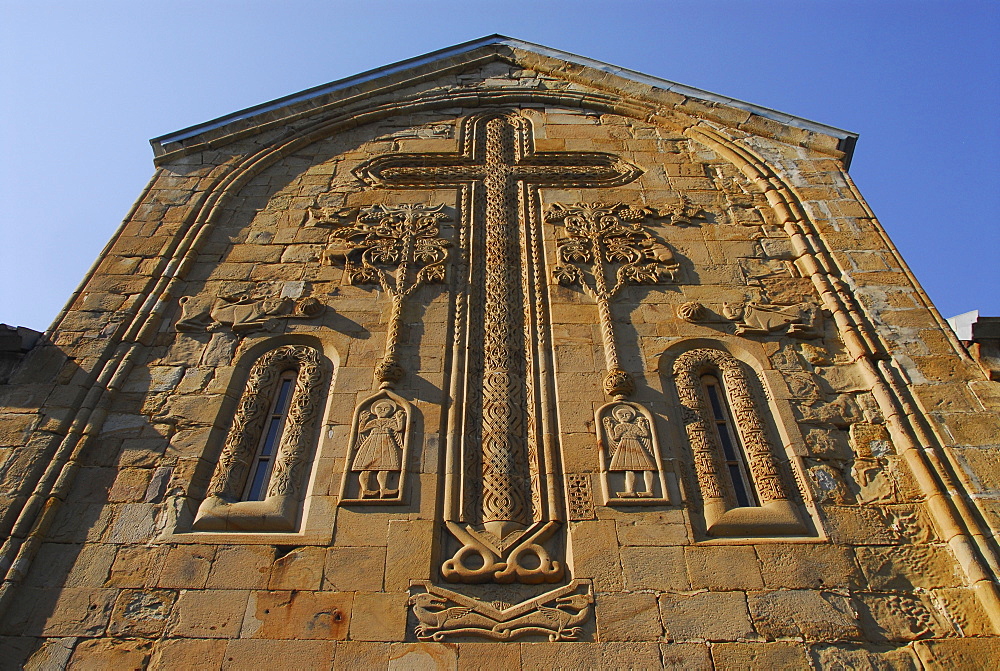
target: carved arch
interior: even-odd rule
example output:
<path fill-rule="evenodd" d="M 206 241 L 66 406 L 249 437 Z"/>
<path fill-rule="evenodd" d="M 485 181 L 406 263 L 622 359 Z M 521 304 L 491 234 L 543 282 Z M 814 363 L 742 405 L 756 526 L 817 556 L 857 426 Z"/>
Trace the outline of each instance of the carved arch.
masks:
<path fill-rule="evenodd" d="M 726 351 L 711 348 L 697 348 L 677 356 L 673 366 L 674 382 L 681 405 L 682 418 L 691 448 L 694 467 L 704 503 L 704 510 L 708 535 L 719 536 L 803 535 L 808 532 L 789 494 L 790 490 L 781 472 L 768 437 L 765 424 L 752 393 L 750 383 L 739 361 Z M 713 426 L 714 422 L 709 403 L 702 384 L 702 377 L 709 374 L 721 378 L 737 433 L 744 449 L 753 486 L 760 500 L 760 506 L 737 506 L 730 481 L 723 476 L 723 450 Z"/>
<path fill-rule="evenodd" d="M 197 531 L 289 531 L 295 529 L 303 496 L 313 428 L 320 410 L 323 381 L 323 357 L 317 349 L 308 345 L 283 345 L 263 353 L 252 366 L 204 500 L 191 527 Z M 295 382 L 264 501 L 240 501 L 265 426 L 276 383 L 282 375 L 291 371 L 295 371 Z"/>

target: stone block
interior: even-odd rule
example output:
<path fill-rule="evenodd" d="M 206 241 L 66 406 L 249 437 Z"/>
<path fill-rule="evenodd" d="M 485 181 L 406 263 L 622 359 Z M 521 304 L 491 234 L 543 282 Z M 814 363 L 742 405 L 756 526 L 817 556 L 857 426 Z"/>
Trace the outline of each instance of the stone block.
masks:
<path fill-rule="evenodd" d="M 947 546 L 927 545 L 906 545 L 897 547 L 889 546 L 879 546 L 859 547 L 855 550 L 858 561 L 868 581 L 869 589 L 876 591 L 911 591 L 916 587 L 929 589 L 934 588 L 960 586 L 962 582 L 959 566 Z"/>
<path fill-rule="evenodd" d="M 692 589 L 733 590 L 761 589 L 764 585 L 759 562 L 752 546 L 718 546 L 688 547 L 683 550 Z"/>
<path fill-rule="evenodd" d="M 521 660 L 522 668 L 529 669 L 595 669 L 600 668 L 601 661 L 600 650 L 600 644 L 587 642 L 526 642 L 521 645 Z"/>
<path fill-rule="evenodd" d="M 522 668 L 521 659 L 521 645 L 517 642 L 494 642 L 464 642 L 459 645 L 458 669 L 462 671 L 506 671 L 510 669 Z"/>
<path fill-rule="evenodd" d="M 621 552 L 622 572 L 624 574 L 626 590 L 652 590 L 674 592 L 689 590 L 690 586 L 684 563 L 684 547 L 622 547 Z"/>
<path fill-rule="evenodd" d="M 419 579 L 430 579 L 432 570 L 432 546 L 435 530 L 435 522 L 431 520 L 394 520 L 389 522 L 388 543 L 386 552 L 384 590 L 389 591 L 403 591 L 409 588 L 410 580 Z"/>
<path fill-rule="evenodd" d="M 325 547 L 297 547 L 274 561 L 268 586 L 269 590 L 316 590 L 320 589 L 326 556 Z"/>
<path fill-rule="evenodd" d="M 671 523 L 664 519 L 660 513 L 652 516 L 645 516 L 641 519 L 627 520 L 618 521 L 617 532 L 619 542 L 624 546 L 659 546 L 684 545 L 689 542 L 687 525 L 680 523 Z"/>
<path fill-rule="evenodd" d="M 336 645 L 334 669 L 382 669 L 387 668 L 390 650 L 390 643 L 356 641 L 340 641 Z"/>
<path fill-rule="evenodd" d="M 748 594 L 749 609 L 757 631 L 766 638 L 773 639 L 800 637 L 806 640 L 836 640 L 857 639 L 861 637 L 856 614 L 848 598 L 838 594 L 808 590 L 782 590 Z"/>
<path fill-rule="evenodd" d="M 139 640 L 99 639 L 91 639 L 80 642 L 75 649 L 67 669 L 75 671 L 113 669 L 144 669 L 151 655 L 152 642 Z"/>
<path fill-rule="evenodd" d="M 204 545 L 183 544 L 169 549 L 163 561 L 157 581 L 157 586 L 163 588 L 186 589 L 199 589 L 205 587 L 215 553 L 215 547 Z"/>
<path fill-rule="evenodd" d="M 118 637 L 138 637 L 157 638 L 164 630 L 170 610 L 177 597 L 177 593 L 171 590 L 147 590 L 125 589 L 120 592 L 113 608 L 107 634 Z"/>
<path fill-rule="evenodd" d="M 270 546 L 244 545 L 233 545 L 231 546 L 217 546 L 206 584 L 208 589 L 266 589 L 270 578 L 271 566 L 274 556 L 274 549 Z"/>
<path fill-rule="evenodd" d="M 854 596 L 854 603 L 858 613 L 862 631 L 867 639 L 876 643 L 901 642 L 940 637 L 954 633 L 952 627 L 937 610 L 926 594 L 907 594 L 859 593 Z"/>
<path fill-rule="evenodd" d="M 637 642 L 601 642 L 599 649 L 602 669 L 615 670 L 652 670 L 662 668 L 661 663 L 659 643 L 655 641 Z"/>
<path fill-rule="evenodd" d="M 653 641 L 661 639 L 663 631 L 655 595 L 637 592 L 637 594 L 612 594 L 598 595 L 595 605 L 599 641 Z"/>
<path fill-rule="evenodd" d="M 919 641 L 913 646 L 924 669 L 930 671 L 960 669 L 977 670 L 986 670 L 996 668 L 996 663 L 1000 658 L 1000 639 L 994 637 L 978 639 L 965 638 L 957 639 Z"/>
<path fill-rule="evenodd" d="M 756 545 L 756 551 L 760 560 L 761 572 L 767 588 L 855 588 L 863 585 L 863 577 L 850 549 L 828 544 L 775 544 Z"/>
<path fill-rule="evenodd" d="M 571 524 L 570 529 L 572 556 L 572 563 L 576 577 L 593 579 L 596 592 L 621 591 L 623 586 L 622 572 L 614 521 L 607 520 L 600 521 L 584 521 Z"/>
<path fill-rule="evenodd" d="M 137 588 L 154 584 L 161 567 L 162 558 L 169 548 L 161 547 L 133 546 L 120 546 L 117 551 L 108 577 L 105 584 L 109 587 L 130 588 Z"/>
<path fill-rule="evenodd" d="M 323 592 L 255 591 L 250 594 L 240 636 L 244 638 L 344 640 L 347 636 L 354 593 Z"/>
<path fill-rule="evenodd" d="M 660 595 L 659 600 L 660 615 L 666 630 L 666 639 L 677 641 L 700 640 L 717 641 L 733 641 L 753 636 L 754 632 L 749 615 L 745 593 L 739 592 L 703 592 L 692 595 Z"/>
<path fill-rule="evenodd" d="M 150 671 L 173 671 L 177 669 L 217 669 L 221 667 L 224 660 L 227 641 L 220 639 L 164 639 L 157 642 L 149 666 Z"/>
<path fill-rule="evenodd" d="M 715 671 L 737 671 L 775 669 L 801 669 L 810 668 L 805 648 L 802 644 L 789 642 L 772 642 L 770 643 L 724 643 L 712 646 L 712 656 Z"/>
<path fill-rule="evenodd" d="M 110 543 L 131 544 L 136 545 L 145 543 L 152 539 L 156 532 L 156 521 L 157 507 L 151 504 L 140 504 L 123 504 L 105 510 L 111 510 L 115 513 L 114 520 L 106 536 L 106 540 Z"/>
<path fill-rule="evenodd" d="M 329 668 L 334 656 L 334 642 L 317 640 L 265 640 L 244 639 L 229 641 L 225 654 L 222 670 L 243 670 L 269 668 L 274 669 L 306 669 Z"/>
<path fill-rule="evenodd" d="M 63 669 L 67 666 L 77 640 L 75 637 L 41 639 L 39 646 L 39 640 L 32 637 L 0 637 L 0 649 L 4 653 L 3 662 L 10 669 L 22 668 L 26 671 L 47 671 L 51 669 Z"/>
<path fill-rule="evenodd" d="M 709 647 L 707 644 L 689 643 L 659 643 L 662 668 L 677 671 L 692 671 L 710 669 L 712 664 Z"/>
<path fill-rule="evenodd" d="M 356 592 L 350 627 L 350 639 L 362 641 L 400 641 L 404 639 L 407 614 L 407 594 L 378 593 Z"/>
<path fill-rule="evenodd" d="M 205 590 L 203 591 L 182 591 L 168 620 L 167 633 L 168 637 L 209 638 L 233 638 L 238 636 L 246 609 L 249 592 L 244 590 Z"/>
<path fill-rule="evenodd" d="M 825 669 L 859 669 L 913 671 L 920 669 L 914 653 L 909 647 L 895 648 L 843 643 L 811 645 L 810 654 L 816 668 Z"/>
<path fill-rule="evenodd" d="M 383 547 L 334 547 L 328 549 L 323 581 L 323 590 L 354 591 L 366 591 L 373 592 L 382 590 L 386 551 Z"/>
<path fill-rule="evenodd" d="M 390 649 L 388 669 L 394 669 L 402 671 L 436 671 L 446 669 L 456 669 L 458 665 L 458 648 L 456 644 L 448 643 L 422 642 L 414 643 L 396 643 L 390 644 Z"/>

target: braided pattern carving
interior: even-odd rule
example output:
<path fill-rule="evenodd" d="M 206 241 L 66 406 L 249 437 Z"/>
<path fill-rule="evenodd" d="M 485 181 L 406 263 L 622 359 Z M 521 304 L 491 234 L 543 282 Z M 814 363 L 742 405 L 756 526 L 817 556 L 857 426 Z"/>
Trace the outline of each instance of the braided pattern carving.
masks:
<path fill-rule="evenodd" d="M 511 124 L 504 118 L 495 118 L 487 122 L 484 184 L 486 196 L 486 260 L 485 314 L 487 322 L 484 335 L 483 410 L 482 448 L 483 458 L 482 513 L 484 521 L 514 521 L 526 524 L 530 518 L 525 498 L 526 462 L 524 362 L 527 354 L 524 349 L 521 274 L 521 266 L 516 195 L 510 172 L 514 162 Z"/>
<path fill-rule="evenodd" d="M 322 361 L 320 353 L 314 347 L 287 345 L 273 349 L 259 358 L 252 368 L 208 489 L 208 495 L 234 500 L 241 496 L 249 468 L 256 451 L 272 400 L 271 395 L 281 374 L 292 369 L 297 369 L 296 381 L 267 494 L 271 496 L 295 494 L 301 485 L 301 477 L 308 440 L 319 406 L 319 391 L 322 380 Z"/>
<path fill-rule="evenodd" d="M 727 479 L 721 477 L 723 453 L 714 428 L 714 419 L 702 388 L 701 377 L 704 373 L 717 371 L 721 376 L 730 404 L 734 420 L 747 455 L 748 466 L 757 491 L 763 503 L 789 498 L 782 479 L 749 385 L 741 367 L 735 358 L 723 351 L 705 348 L 690 351 L 677 358 L 673 368 L 675 383 L 682 407 L 682 416 L 692 449 L 694 463 L 699 485 L 705 499 L 725 499 L 730 506 L 735 505 L 735 499 Z"/>

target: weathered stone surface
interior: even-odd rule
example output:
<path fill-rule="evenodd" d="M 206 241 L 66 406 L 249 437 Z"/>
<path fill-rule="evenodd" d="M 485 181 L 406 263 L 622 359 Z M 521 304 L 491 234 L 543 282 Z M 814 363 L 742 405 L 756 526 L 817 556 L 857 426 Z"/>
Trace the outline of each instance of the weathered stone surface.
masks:
<path fill-rule="evenodd" d="M 851 549 L 827 544 L 818 545 L 808 544 L 787 545 L 783 544 L 764 544 L 756 546 L 765 586 L 769 588 L 808 588 L 857 587 L 863 585 L 863 577 L 856 563 Z"/>
<path fill-rule="evenodd" d="M 274 549 L 270 546 L 244 545 L 217 546 L 205 586 L 210 589 L 263 589 L 267 587 L 270 578 L 271 566 L 274 556 Z"/>
<path fill-rule="evenodd" d="M 692 671 L 710 668 L 712 663 L 708 644 L 686 643 L 660 643 L 660 650 L 663 669 Z"/>
<path fill-rule="evenodd" d="M 336 652 L 334 664 L 335 669 L 378 669 L 387 667 L 390 653 L 390 644 L 373 642 L 357 641 L 341 641 L 336 644 Z"/>
<path fill-rule="evenodd" d="M 350 626 L 350 639 L 360 641 L 398 641 L 403 639 L 406 622 L 406 594 L 378 593 L 356 592 Z"/>
<path fill-rule="evenodd" d="M 274 561 L 268 587 L 272 590 L 318 590 L 321 584 L 326 555 L 325 549 L 318 547 L 304 547 L 295 549 Z"/>
<path fill-rule="evenodd" d="M 238 635 L 246 609 L 249 592 L 242 590 L 211 590 L 207 591 L 182 591 L 169 618 L 167 629 L 168 636 L 175 637 L 202 638 L 233 638 Z"/>
<path fill-rule="evenodd" d="M 713 547 L 686 547 L 684 553 L 692 589 L 706 589 L 714 590 L 759 589 L 764 587 L 759 562 L 752 546 L 717 546 Z"/>
<path fill-rule="evenodd" d="M 454 669 L 458 667 L 458 650 L 456 644 L 421 642 L 416 643 L 394 643 L 390 645 L 388 669 L 435 671 L 439 669 Z"/>
<path fill-rule="evenodd" d="M 94 669 L 140 669 L 144 667 L 149 659 L 153 642 L 138 640 L 96 639 L 81 641 L 75 649 L 73 655 L 67 668 L 75 670 Z"/>
<path fill-rule="evenodd" d="M 107 634 L 118 637 L 158 637 L 165 628 L 169 612 L 178 595 L 173 590 L 133 590 L 127 589 L 120 592 L 113 608 Z"/>
<path fill-rule="evenodd" d="M 689 582 L 683 563 L 683 548 L 641 547 L 623 547 L 621 551 L 622 565 L 625 578 L 625 586 L 627 590 L 683 591 L 689 589 Z"/>
<path fill-rule="evenodd" d="M 221 668 L 225 655 L 227 641 L 220 639 L 175 638 L 159 640 L 155 645 L 155 650 L 150 660 L 149 669 L 153 671 L 168 671 L 173 669 L 194 668 L 216 669 Z"/>
<path fill-rule="evenodd" d="M 663 595 L 659 597 L 659 608 L 667 639 L 677 641 L 732 641 L 753 636 L 754 632 L 747 607 L 746 595 L 741 592 L 704 592 L 692 595 Z"/>
<path fill-rule="evenodd" d="M 595 605 L 598 627 L 598 636 L 601 641 L 643 641 L 658 640 L 662 634 L 662 630 L 657 603 L 654 594 L 611 594 L 599 596 Z"/>
<path fill-rule="evenodd" d="M 167 552 L 162 564 L 157 581 L 157 586 L 163 588 L 198 589 L 205 587 L 215 552 L 215 548 L 211 546 L 191 545 L 186 544 L 173 547 Z"/>
<path fill-rule="evenodd" d="M 283 640 L 273 641 L 236 639 L 228 642 L 222 669 L 275 668 L 305 668 L 328 667 L 334 655 L 334 642 L 315 640 Z"/>
<path fill-rule="evenodd" d="M 919 641 L 913 646 L 924 669 L 935 670 L 942 669 L 985 669 L 994 668 L 996 660 L 1000 659 L 1000 639 L 994 638 L 983 639 L 963 639 Z"/>
<path fill-rule="evenodd" d="M 811 646 L 810 655 L 816 666 L 820 668 L 872 669 L 874 671 L 914 671 L 920 668 L 913 651 L 909 647 L 893 648 L 881 648 L 876 646 L 845 643 L 837 644 L 819 644 Z"/>
<path fill-rule="evenodd" d="M 622 590 L 622 568 L 615 529 L 615 522 L 608 520 L 584 521 L 570 525 L 570 530 L 574 567 L 579 577 L 592 579 L 597 592 Z"/>
<path fill-rule="evenodd" d="M 781 669 L 808 668 L 807 652 L 801 644 L 786 642 L 774 642 L 772 643 L 721 643 L 712 647 L 712 660 L 717 671 L 743 671 L 747 669 Z"/>
<path fill-rule="evenodd" d="M 855 596 L 854 600 L 859 614 L 862 631 L 867 639 L 879 643 L 898 641 L 909 641 L 950 635 L 952 628 L 942 617 L 928 597 L 923 594 L 879 594 L 863 593 Z"/>
<path fill-rule="evenodd" d="M 386 549 L 382 547 L 335 547 L 328 550 L 323 580 L 323 589 L 346 591 L 369 591 L 374 592 L 382 590 L 386 553 Z"/>
<path fill-rule="evenodd" d="M 346 638 L 350 623 L 353 594 L 336 592 L 274 592 L 256 591 L 250 593 L 245 616 L 240 634 L 241 638 L 342 640 Z"/>
<path fill-rule="evenodd" d="M 830 592 L 821 592 L 809 590 L 781 590 L 771 592 L 751 593 L 748 597 L 749 608 L 757 631 L 766 638 L 773 639 L 799 637 L 809 640 L 834 640 L 857 639 L 861 635 L 857 623 L 857 619 L 848 597 Z"/>
<path fill-rule="evenodd" d="M 431 558 L 434 522 L 430 520 L 416 520 L 412 521 L 389 521 L 389 540 L 386 552 L 384 588 L 387 591 L 400 591 L 408 588 L 411 580 L 425 580 L 431 578 L 432 564 Z"/>
<path fill-rule="evenodd" d="M 587 669 L 599 668 L 601 663 L 601 656 L 600 647 L 597 643 L 574 642 L 529 642 L 521 645 L 521 660 L 522 668 L 555 669 Z"/>

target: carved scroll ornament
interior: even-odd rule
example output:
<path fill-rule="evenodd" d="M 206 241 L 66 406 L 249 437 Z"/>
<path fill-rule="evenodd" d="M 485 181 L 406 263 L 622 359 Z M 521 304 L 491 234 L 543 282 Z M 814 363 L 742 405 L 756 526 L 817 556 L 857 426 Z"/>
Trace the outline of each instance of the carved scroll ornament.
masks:
<path fill-rule="evenodd" d="M 748 381 L 740 363 L 735 357 L 721 350 L 704 348 L 689 351 L 679 356 L 673 366 L 676 388 L 681 404 L 682 419 L 690 442 L 697 480 L 703 498 L 709 534 L 718 536 L 765 535 L 798 535 L 807 532 L 792 501 L 776 460 Z M 733 487 L 725 472 L 723 451 L 719 441 L 710 405 L 702 384 L 702 375 L 718 375 L 730 405 L 735 426 L 744 449 L 752 483 L 761 502 L 760 506 L 737 507 Z"/>
<path fill-rule="evenodd" d="M 193 525 L 194 530 L 232 530 L 285 531 L 294 530 L 303 493 L 308 462 L 309 444 L 316 418 L 320 411 L 323 363 L 321 354 L 313 347 L 301 345 L 285 345 L 266 352 L 253 365 L 209 486 L 206 499 L 200 507 Z M 271 395 L 281 375 L 290 370 L 296 370 L 295 382 L 264 501 L 240 501 L 262 434 L 272 401 Z"/>

